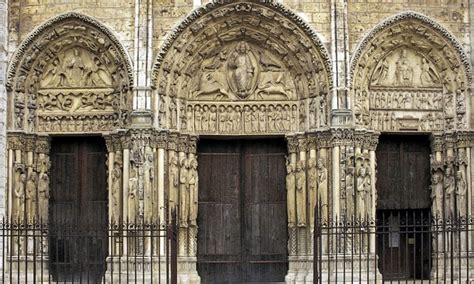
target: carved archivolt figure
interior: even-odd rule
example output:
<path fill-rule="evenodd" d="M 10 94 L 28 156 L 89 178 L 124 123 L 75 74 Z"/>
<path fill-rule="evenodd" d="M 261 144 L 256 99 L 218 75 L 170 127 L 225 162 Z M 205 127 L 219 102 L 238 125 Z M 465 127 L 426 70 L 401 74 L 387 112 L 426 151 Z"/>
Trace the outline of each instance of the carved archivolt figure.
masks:
<path fill-rule="evenodd" d="M 197 226 L 198 201 L 198 179 L 199 181 L 197 167 L 198 169 L 198 163 L 196 157 L 194 157 L 190 162 L 189 179 L 190 207 L 189 214 L 189 225 L 192 226 Z"/>
<path fill-rule="evenodd" d="M 328 209 L 327 186 L 327 169 L 323 160 L 323 159 L 319 158 L 317 162 L 318 182 L 318 201 L 319 205 L 321 208 L 323 216 L 321 217 L 325 218 L 328 216 L 324 213 L 326 213 Z"/>
<path fill-rule="evenodd" d="M 128 222 L 130 223 L 134 222 L 137 218 L 137 206 L 138 184 L 138 180 L 137 176 L 136 169 L 132 166 L 128 183 L 128 213 L 127 211 Z"/>
<path fill-rule="evenodd" d="M 294 164 L 289 161 L 289 158 L 287 158 L 287 166 L 286 164 L 287 170 L 286 180 L 287 196 L 287 202 L 288 206 L 287 210 L 288 218 L 288 228 L 292 228 L 296 227 L 296 199 L 295 201 L 296 193 L 296 182 L 295 175 L 294 170 L 295 172 L 295 168 Z"/>
<path fill-rule="evenodd" d="M 451 166 L 447 166 L 444 179 L 444 186 L 446 205 L 446 214 L 448 218 L 453 216 L 455 212 L 454 210 L 455 208 L 455 179 L 453 175 L 453 170 Z"/>
<path fill-rule="evenodd" d="M 189 207 L 189 195 L 190 197 L 189 190 L 189 160 L 186 158 L 182 158 L 180 162 L 180 172 L 179 177 L 180 187 L 179 191 L 180 195 L 179 206 L 180 213 L 179 216 L 180 222 L 180 227 L 188 227 Z"/>
<path fill-rule="evenodd" d="M 467 214 L 466 205 L 466 199 L 467 187 L 466 180 L 462 171 L 457 171 L 456 176 L 456 180 L 457 184 L 456 193 L 457 213 L 458 211 L 459 216 L 463 216 Z"/>
<path fill-rule="evenodd" d="M 41 172 L 39 176 L 38 187 L 38 205 L 39 217 L 42 222 L 46 222 L 48 217 L 48 211 L 49 189 L 49 177 L 47 173 L 43 172 Z"/>
<path fill-rule="evenodd" d="M 14 205 L 13 212 L 14 212 L 13 216 L 16 221 L 21 222 L 23 219 L 24 213 L 25 191 L 26 174 L 25 174 L 20 170 L 22 169 L 17 169 L 18 175 L 17 173 L 17 177 L 14 188 Z"/>
<path fill-rule="evenodd" d="M 297 203 L 296 201 L 297 207 L 297 227 L 306 227 L 306 183 L 305 166 L 305 162 L 306 161 L 302 160 L 297 163 L 296 168 L 296 195 Z"/>
<path fill-rule="evenodd" d="M 443 213 L 443 186 L 441 174 L 435 173 L 432 175 L 432 181 L 431 190 L 432 188 L 431 196 L 433 204 L 432 205 L 432 214 L 436 217 L 441 217 Z"/>
<path fill-rule="evenodd" d="M 28 180 L 26 184 L 26 192 L 25 196 L 26 202 L 26 207 L 27 219 L 28 223 L 33 223 L 36 213 L 36 173 L 34 172 L 30 172 L 29 175 Z"/>

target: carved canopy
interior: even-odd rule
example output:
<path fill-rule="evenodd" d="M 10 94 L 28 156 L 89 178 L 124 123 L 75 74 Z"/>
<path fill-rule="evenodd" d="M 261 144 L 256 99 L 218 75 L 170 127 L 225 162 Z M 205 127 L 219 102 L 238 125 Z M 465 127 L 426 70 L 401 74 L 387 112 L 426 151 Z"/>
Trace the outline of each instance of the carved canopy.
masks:
<path fill-rule="evenodd" d="M 196 10 L 178 26 L 162 46 L 153 71 L 153 86 L 157 91 L 158 99 L 154 100 L 161 128 L 170 128 L 200 132 L 238 133 L 243 132 L 283 132 L 292 130 L 283 121 L 278 129 L 270 125 L 244 128 L 245 113 L 253 113 L 256 117 L 263 112 L 266 118 L 276 113 L 283 114 L 288 111 L 288 121 L 293 108 L 300 110 L 299 119 L 303 127 L 322 126 L 327 122 L 326 118 L 311 123 L 306 120 L 306 112 L 313 98 L 319 99 L 312 104 L 315 111 L 323 104 L 322 115 L 327 116 L 327 95 L 332 86 L 330 62 L 325 48 L 314 32 L 297 16 L 279 4 L 268 1 L 222 1 L 209 4 Z M 201 124 L 201 113 L 204 109 L 218 116 L 216 126 Z M 220 120 L 225 116 L 241 117 L 242 125 L 225 125 L 226 119 Z M 180 115 L 172 114 L 179 109 Z M 199 120 L 196 126 L 196 111 Z"/>
<path fill-rule="evenodd" d="M 59 16 L 45 23 L 28 36 L 18 49 L 9 67 L 7 88 L 10 93 L 9 100 L 9 128 L 29 132 L 92 132 L 108 131 L 122 126 L 127 123 L 129 112 L 132 106 L 130 89 L 133 84 L 131 66 L 125 51 L 112 33 L 105 27 L 92 18 L 76 13 L 67 13 Z"/>
<path fill-rule="evenodd" d="M 351 68 L 352 95 L 354 96 L 355 125 L 385 131 L 401 131 L 410 130 L 433 131 L 467 127 L 466 114 L 466 88 L 471 79 L 471 70 L 466 56 L 461 46 L 449 32 L 423 15 L 411 12 L 407 12 L 388 19 L 373 29 L 359 45 L 352 61 Z"/>

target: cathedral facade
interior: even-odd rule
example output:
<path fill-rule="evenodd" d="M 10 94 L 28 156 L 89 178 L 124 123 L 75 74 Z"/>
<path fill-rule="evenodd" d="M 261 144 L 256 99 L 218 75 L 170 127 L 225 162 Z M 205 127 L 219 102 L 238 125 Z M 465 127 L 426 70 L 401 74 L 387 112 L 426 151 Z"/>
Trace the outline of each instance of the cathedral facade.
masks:
<path fill-rule="evenodd" d="M 471 41 L 474 36 L 474 7 L 466 0 L 293 0 L 271 1 L 249 0 L 202 2 L 198 0 L 121 1 L 62 1 L 0 0 L 0 146 L 0 210 L 10 222 L 74 222 L 82 220 L 113 224 L 160 223 L 176 212 L 178 231 L 178 274 L 180 283 L 268 281 L 312 284 L 315 220 L 375 220 L 382 212 L 422 212 L 440 218 L 473 215 L 474 146 Z M 339 253 L 333 245 L 321 247 L 328 275 L 339 271 L 329 271 L 332 256 Z M 377 262 L 375 239 L 364 243 L 363 258 Z M 369 266 L 366 282 L 381 273 L 376 265 Z M 110 260 L 106 267 L 118 274 L 123 266 Z M 470 257 L 473 235 L 462 249 Z M 19 251 L 22 244 L 12 244 L 11 255 Z M 142 255 L 160 253 L 143 249 Z M 122 245 L 110 243 L 109 249 Z"/>

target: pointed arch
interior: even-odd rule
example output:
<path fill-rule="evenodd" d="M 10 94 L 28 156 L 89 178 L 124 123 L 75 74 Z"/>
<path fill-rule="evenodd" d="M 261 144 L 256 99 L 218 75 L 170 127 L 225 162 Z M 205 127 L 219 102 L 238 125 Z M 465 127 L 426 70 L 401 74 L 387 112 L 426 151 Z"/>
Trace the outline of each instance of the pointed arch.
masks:
<path fill-rule="evenodd" d="M 69 12 L 55 17 L 42 24 L 26 37 L 17 50 L 9 64 L 6 85 L 9 92 L 9 129 L 31 132 L 70 132 L 107 131 L 125 125 L 132 107 L 131 90 L 133 85 L 132 66 L 130 58 L 121 43 L 109 28 L 93 18 L 76 12 Z"/>
<path fill-rule="evenodd" d="M 468 127 L 467 87 L 472 79 L 472 73 L 468 58 L 459 41 L 446 29 L 434 21 L 419 13 L 408 11 L 396 15 L 385 20 L 373 28 L 358 45 L 350 63 L 350 88 L 354 103 L 354 118 L 357 126 L 371 128 L 382 131 L 402 131 L 407 130 L 430 131 L 454 130 Z"/>

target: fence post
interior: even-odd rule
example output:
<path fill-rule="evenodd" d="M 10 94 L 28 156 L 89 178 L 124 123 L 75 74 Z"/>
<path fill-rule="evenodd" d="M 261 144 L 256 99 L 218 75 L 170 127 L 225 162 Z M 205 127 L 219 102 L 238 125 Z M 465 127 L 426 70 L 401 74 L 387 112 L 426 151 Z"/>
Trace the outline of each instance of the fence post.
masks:
<path fill-rule="evenodd" d="M 170 247 L 171 252 L 170 255 L 170 268 L 171 284 L 177 284 L 177 266 L 178 244 L 178 239 L 176 211 L 174 208 L 172 211 L 172 217 L 171 224 L 168 224 L 168 238 L 169 238 L 171 242 Z"/>

